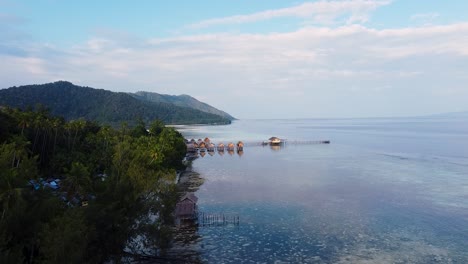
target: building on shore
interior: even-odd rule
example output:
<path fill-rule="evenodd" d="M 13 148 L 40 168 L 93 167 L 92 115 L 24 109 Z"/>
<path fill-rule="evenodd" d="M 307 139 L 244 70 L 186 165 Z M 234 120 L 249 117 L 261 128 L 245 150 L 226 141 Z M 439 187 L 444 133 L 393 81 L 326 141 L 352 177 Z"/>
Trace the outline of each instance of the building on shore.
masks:
<path fill-rule="evenodd" d="M 175 213 L 177 218 L 182 219 L 192 219 L 197 216 L 196 215 L 198 211 L 197 203 L 198 199 L 194 194 L 195 193 L 186 193 L 180 200 L 176 205 L 176 209 Z"/>

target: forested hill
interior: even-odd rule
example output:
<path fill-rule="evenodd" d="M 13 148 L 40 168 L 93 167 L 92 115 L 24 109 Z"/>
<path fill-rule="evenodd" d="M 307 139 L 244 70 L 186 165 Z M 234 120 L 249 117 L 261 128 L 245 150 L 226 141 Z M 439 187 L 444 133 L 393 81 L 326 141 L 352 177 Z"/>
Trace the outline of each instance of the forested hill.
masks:
<path fill-rule="evenodd" d="M 0 106 L 6 106 L 15 107 L 23 109 L 30 107 L 34 107 L 39 104 L 49 108 L 52 114 L 62 116 L 68 120 L 83 118 L 87 120 L 91 120 L 103 123 L 116 125 L 122 122 L 127 122 L 131 124 L 137 119 L 141 119 L 146 122 L 158 119 L 168 124 L 193 124 L 197 123 L 210 124 L 223 124 L 230 123 L 231 119 L 216 114 L 204 112 L 197 109 L 186 107 L 182 107 L 170 102 L 153 102 L 149 100 L 138 99 L 126 93 L 120 93 L 99 89 L 78 86 L 66 81 L 58 81 L 58 82 L 36 85 L 27 85 L 0 90 Z"/>
<path fill-rule="evenodd" d="M 170 95 L 162 94 L 151 92 L 140 91 L 131 95 L 138 99 L 159 103 L 160 102 L 170 103 L 182 107 L 187 107 L 199 110 L 205 112 L 222 116 L 233 121 L 235 118 L 225 112 L 215 108 L 188 95 Z"/>

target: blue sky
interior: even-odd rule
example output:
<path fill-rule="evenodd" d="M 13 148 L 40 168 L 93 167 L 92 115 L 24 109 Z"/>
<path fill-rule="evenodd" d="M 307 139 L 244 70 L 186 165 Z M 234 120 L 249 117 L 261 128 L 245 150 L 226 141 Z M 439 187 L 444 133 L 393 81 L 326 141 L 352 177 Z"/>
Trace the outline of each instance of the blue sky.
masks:
<path fill-rule="evenodd" d="M 0 0 L 0 87 L 65 80 L 81 85 L 117 91 L 133 91 L 144 90 L 172 94 L 189 94 L 241 118 L 275 118 L 405 116 L 468 110 L 468 76 L 468 1 L 408 0 L 239 1 L 61 1 L 57 0 L 31 1 Z"/>

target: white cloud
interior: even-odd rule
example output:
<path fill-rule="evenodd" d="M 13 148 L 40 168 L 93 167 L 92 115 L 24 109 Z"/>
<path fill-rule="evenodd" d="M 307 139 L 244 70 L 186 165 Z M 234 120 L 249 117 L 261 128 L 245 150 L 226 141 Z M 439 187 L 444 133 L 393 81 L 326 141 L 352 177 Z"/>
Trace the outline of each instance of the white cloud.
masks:
<path fill-rule="evenodd" d="M 390 4 L 391 0 L 359 0 L 329 1 L 321 0 L 323 1 L 312 2 L 308 2 L 291 7 L 272 10 L 268 10 L 246 15 L 238 15 L 220 18 L 209 19 L 189 25 L 190 28 L 204 28 L 218 25 L 237 24 L 249 23 L 284 17 L 294 17 L 303 19 L 314 24 L 330 24 L 335 22 L 335 20 L 342 16 L 347 16 L 347 23 L 362 23 L 367 22 L 369 13 L 379 7 Z"/>
<path fill-rule="evenodd" d="M 336 28 L 326 27 L 307 27 L 288 33 L 254 34 L 214 34 L 152 39 L 141 41 L 132 46 L 114 39 L 92 39 L 65 52 L 57 52 L 57 56 L 50 57 L 38 47 L 35 55 L 24 58 L 10 56 L 0 67 L 2 87 L 55 80 L 59 77 L 83 85 L 121 91 L 151 90 L 171 94 L 187 94 L 202 96 L 207 102 L 242 118 L 251 117 L 269 117 L 275 110 L 278 117 L 349 116 L 404 114 L 417 114 L 430 111 L 431 102 L 437 102 L 439 94 L 447 94 L 444 98 L 453 97 L 447 107 L 462 108 L 468 97 L 468 89 L 464 86 L 466 79 L 460 70 L 468 67 L 468 22 L 449 25 L 377 30 L 360 25 L 347 25 Z M 426 108 L 414 103 L 424 97 Z M 273 91 L 277 96 L 266 100 L 261 100 Z M 358 109 L 352 105 L 360 105 Z"/>

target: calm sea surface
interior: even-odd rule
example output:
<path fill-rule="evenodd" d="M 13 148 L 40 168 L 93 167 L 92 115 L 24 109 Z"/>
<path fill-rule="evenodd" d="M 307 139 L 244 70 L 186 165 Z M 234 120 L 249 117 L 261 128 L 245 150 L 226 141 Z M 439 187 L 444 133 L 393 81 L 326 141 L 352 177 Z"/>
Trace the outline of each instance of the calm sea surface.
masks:
<path fill-rule="evenodd" d="M 453 263 L 468 263 L 468 118 L 396 118 L 392 119 L 317 119 L 295 120 L 239 120 L 228 126 L 188 126 L 179 128 L 186 138 L 209 138 L 216 143 L 242 140 L 247 143 L 242 155 L 225 153 L 196 159 L 193 163 L 193 170 L 200 173 L 206 181 L 197 192 L 200 211 L 208 213 L 220 213 L 239 216 L 240 225 L 197 227 L 181 247 L 192 254 L 189 261 L 213 263 Z M 291 143 L 276 149 L 255 145 L 272 136 L 286 138 Z M 330 145 L 292 143 L 307 140 L 332 140 Z"/>

